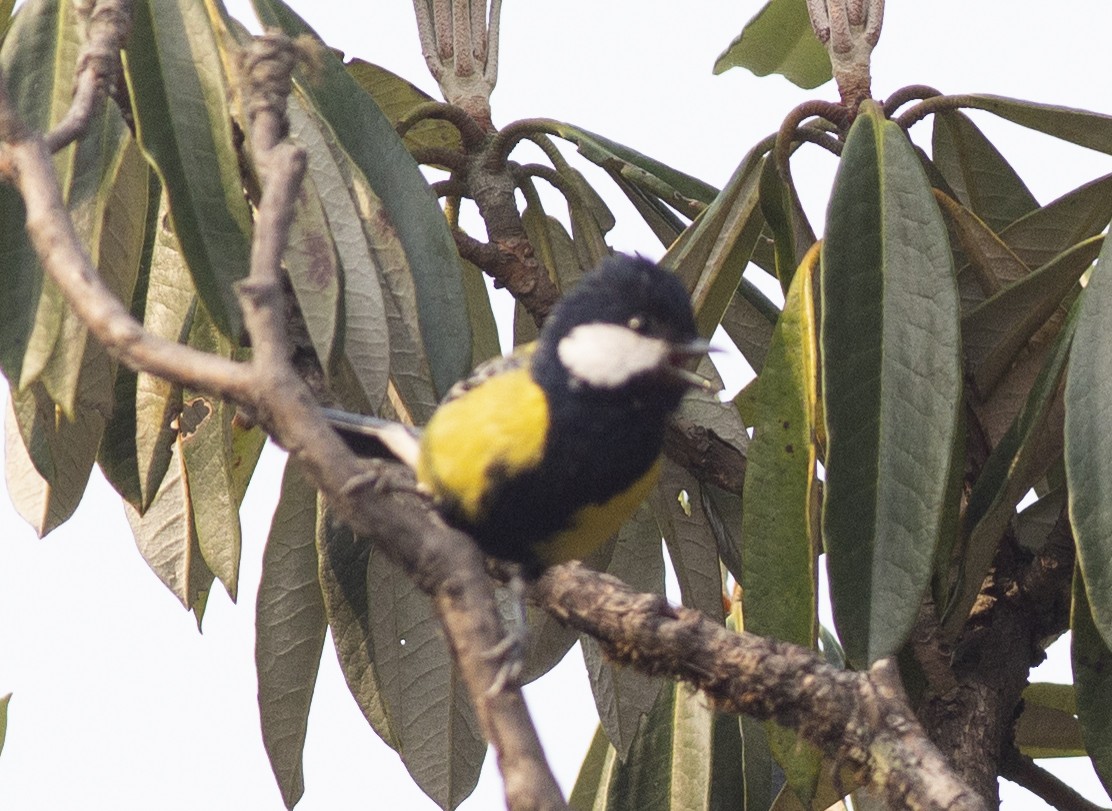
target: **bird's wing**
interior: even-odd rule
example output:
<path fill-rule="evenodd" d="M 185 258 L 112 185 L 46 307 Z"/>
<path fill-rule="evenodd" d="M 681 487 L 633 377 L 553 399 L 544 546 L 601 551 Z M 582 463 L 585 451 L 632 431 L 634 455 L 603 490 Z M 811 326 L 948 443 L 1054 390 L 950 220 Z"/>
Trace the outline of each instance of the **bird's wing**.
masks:
<path fill-rule="evenodd" d="M 517 348 L 509 355 L 492 358 L 478 365 L 470 375 L 454 384 L 442 400 L 441 405 L 452 401 L 477 387 L 494 376 L 521 368 L 530 362 L 535 351 L 535 343 L 530 343 Z"/>

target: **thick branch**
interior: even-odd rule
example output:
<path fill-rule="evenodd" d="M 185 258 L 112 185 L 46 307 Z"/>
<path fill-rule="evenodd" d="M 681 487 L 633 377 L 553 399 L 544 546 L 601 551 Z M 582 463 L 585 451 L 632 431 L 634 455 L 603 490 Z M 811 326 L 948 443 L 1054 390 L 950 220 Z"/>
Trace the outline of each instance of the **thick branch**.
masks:
<path fill-rule="evenodd" d="M 908 706 L 891 662 L 879 663 L 867 673 L 838 670 L 810 649 L 747 634 L 731 632 L 694 610 L 670 605 L 663 596 L 637 593 L 613 577 L 591 572 L 580 564 L 569 564 L 552 569 L 534 587 L 534 598 L 556 618 L 598 639 L 608 654 L 619 663 L 635 665 L 640 670 L 680 678 L 703 690 L 720 710 L 774 720 L 793 729 L 856 772 L 859 777 L 882 793 L 892 807 L 949 810 L 987 808 L 982 798 L 963 784 L 927 737 Z"/>

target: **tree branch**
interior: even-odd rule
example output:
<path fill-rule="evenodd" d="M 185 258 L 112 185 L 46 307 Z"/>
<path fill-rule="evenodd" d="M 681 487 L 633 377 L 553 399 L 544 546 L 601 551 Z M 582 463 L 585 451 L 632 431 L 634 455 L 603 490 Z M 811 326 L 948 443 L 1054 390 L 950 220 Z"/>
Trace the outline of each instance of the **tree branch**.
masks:
<path fill-rule="evenodd" d="M 884 795 L 890 806 L 938 810 L 987 809 L 984 800 L 962 782 L 919 725 L 901 690 L 894 664 L 886 659 L 865 673 L 836 669 L 813 650 L 744 633 L 734 633 L 706 618 L 701 612 L 672 605 L 661 595 L 639 594 L 615 578 L 587 570 L 582 564 L 568 564 L 551 569 L 535 586 L 532 596 L 557 619 L 597 639 L 611 659 L 646 672 L 683 679 L 706 693 L 719 710 L 774 720 L 799 732 Z"/>
<path fill-rule="evenodd" d="M 1001 765 L 1001 776 L 1021 786 L 1042 799 L 1048 804 L 1061 811 L 1108 811 L 1104 807 L 1088 800 L 1063 781 L 1038 765 L 1031 758 L 1012 748 L 1004 755 Z"/>

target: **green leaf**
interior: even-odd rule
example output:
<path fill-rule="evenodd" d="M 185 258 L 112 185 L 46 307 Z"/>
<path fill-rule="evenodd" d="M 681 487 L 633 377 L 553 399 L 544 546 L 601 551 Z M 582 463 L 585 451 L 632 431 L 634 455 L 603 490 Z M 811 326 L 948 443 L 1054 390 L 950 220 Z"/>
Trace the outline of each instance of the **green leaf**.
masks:
<path fill-rule="evenodd" d="M 683 605 L 698 609 L 715 622 L 721 622 L 724 618 L 722 577 L 716 540 L 703 509 L 699 481 L 686 469 L 666 458 L 657 488 L 648 501 L 667 547 L 680 588 Z"/>
<path fill-rule="evenodd" d="M 814 564 L 819 532 L 815 521 L 816 477 L 817 340 L 811 276 L 818 262 L 819 251 L 813 249 L 795 274 L 761 374 L 757 397 L 757 420 L 748 450 L 743 505 L 742 536 L 748 540 L 743 546 L 742 578 L 745 625 L 747 631 L 807 646 L 815 646 L 817 629 L 817 582 Z"/>
<path fill-rule="evenodd" d="M 972 211 L 994 231 L 999 232 L 1009 224 L 1039 208 L 1038 203 L 1019 176 L 1001 154 L 968 117 L 956 110 L 936 114 L 933 121 L 932 156 L 933 162 L 963 205 Z"/>
<path fill-rule="evenodd" d="M 1108 407 L 1112 400 L 1112 347 L 1107 339 L 1112 325 L 1112 239 L 1105 243 L 1079 304 L 1080 309 L 1065 389 L 1065 466 L 1069 492 L 1069 511 L 1088 600 L 1096 626 L 1107 644 L 1112 640 L 1112 480 L 1112 442 L 1108 430 Z"/>
<path fill-rule="evenodd" d="M 848 657 L 855 666 L 865 666 L 900 649 L 912 625 L 932 572 L 934 552 L 941 530 L 962 389 L 957 289 L 945 227 L 918 159 L 898 125 L 884 120 L 877 105 L 865 104 L 847 139 L 828 209 L 821 273 L 822 308 L 820 348 L 827 438 L 826 483 L 822 523 L 836 624 Z"/>
<path fill-rule="evenodd" d="M 220 67 L 222 62 L 212 24 L 203 4 L 180 0 L 145 0 L 136 4 L 132 33 L 123 57 L 139 143 L 158 173 L 168 194 L 171 220 L 196 287 L 215 323 L 225 335 L 237 342 L 241 331 L 241 318 L 233 285 L 248 273 L 251 220 L 244 194 L 227 105 L 229 92 Z"/>
<path fill-rule="evenodd" d="M 59 120 L 69 106 L 72 97 L 75 60 L 80 43 L 72 5 L 54 0 L 33 0 L 22 7 L 0 49 L 0 70 L 18 114 L 33 129 L 44 131 Z M 13 386 L 20 383 L 25 353 L 29 350 L 39 355 L 39 369 L 54 346 L 60 326 L 61 295 L 53 285 L 45 285 L 40 265 L 24 228 L 25 214 L 22 199 L 14 188 L 4 183 L 0 188 L 0 279 L 5 294 L 0 297 L 0 367 Z M 66 163 L 75 148 L 71 145 L 54 157 L 56 171 L 64 179 Z M 37 312 L 40 306 L 47 307 L 41 319 Z"/>
<path fill-rule="evenodd" d="M 1075 303 L 1057 336 L 1020 412 L 1011 426 L 992 451 L 970 493 L 962 524 L 962 566 L 954 597 L 946 608 L 944 629 L 953 638 L 960 632 L 994 558 L 1001 537 L 1014 515 L 1017 504 L 1057 457 L 1061 447 L 1061 413 L 1059 389 L 1078 321 L 1078 307 Z"/>
<path fill-rule="evenodd" d="M 315 535 L 317 515 L 317 494 L 292 461 L 287 463 L 263 558 L 256 608 L 255 662 L 258 681 L 258 699 L 263 742 L 287 809 L 292 809 L 303 793 L 302 756 L 309 712 L 327 627 L 319 580 Z"/>
<path fill-rule="evenodd" d="M 382 262 L 387 261 L 388 250 L 377 254 L 364 229 L 360 206 L 353 197 L 353 168 L 338 146 L 329 128 L 313 111 L 302 93 L 295 92 L 288 109 L 292 137 L 302 142 L 307 154 L 307 177 L 315 186 L 327 223 L 328 239 L 339 261 L 342 278 L 343 331 L 328 343 L 329 351 L 321 356 L 326 332 L 338 330 L 339 302 L 330 298 L 338 292 L 330 283 L 314 295 L 321 319 L 319 356 L 323 366 L 328 366 L 333 358 L 333 347 L 348 360 L 370 411 L 377 413 L 387 394 L 390 365 L 390 344 L 383 290 L 376 271 Z M 371 215 L 370 207 L 377 202 L 366 196 L 363 213 Z"/>
<path fill-rule="evenodd" d="M 394 127 L 418 105 L 433 102 L 433 98 L 403 78 L 382 67 L 356 58 L 346 63 L 346 70 L 365 92 L 369 95 Z M 410 128 L 402 140 L 410 150 L 421 148 L 437 148 L 453 150 L 463 150 L 458 130 L 450 123 L 442 119 L 426 118 Z"/>
<path fill-rule="evenodd" d="M 1112 116 L 1068 107 L 1026 101 L 986 94 L 971 94 L 959 96 L 961 106 L 984 110 L 1017 124 L 1075 144 L 1112 155 Z"/>
<path fill-rule="evenodd" d="M 567 123 L 551 121 L 547 130 L 575 144 L 583 157 L 601 167 L 613 172 L 617 172 L 628 182 L 652 194 L 681 211 L 691 211 L 691 202 L 707 205 L 712 202 L 719 193 L 713 186 L 605 137 Z"/>
<path fill-rule="evenodd" d="M 1025 755 L 1035 758 L 1060 757 L 1081 757 L 1087 754 L 1082 737 L 1081 727 L 1077 719 L 1076 694 L 1074 684 L 1030 683 L 1023 691 L 1023 710 L 1016 723 L 1015 741 Z"/>
<path fill-rule="evenodd" d="M 1030 269 L 992 229 L 971 211 L 949 196 L 936 190 L 934 194 L 940 208 L 958 239 L 963 253 L 969 264 L 961 270 L 960 282 L 965 282 L 968 274 L 972 274 L 976 281 L 978 293 L 974 296 L 963 286 L 963 307 L 967 312 L 1004 287 L 1013 284 L 1028 275 Z"/>
<path fill-rule="evenodd" d="M 603 811 L 606 807 L 606 788 L 617 760 L 616 752 L 609 742 L 601 725 L 599 724 L 593 737 L 568 800 L 569 807 L 575 811 Z"/>
<path fill-rule="evenodd" d="M 804 255 L 815 242 L 815 237 L 790 178 L 785 182 L 773 161 L 765 161 L 760 180 L 760 199 L 761 209 L 766 222 L 774 237 L 776 275 L 780 282 L 781 288 L 786 295 L 793 276 Z"/>
<path fill-rule="evenodd" d="M 207 565 L 224 586 L 234 604 L 237 595 L 241 545 L 239 513 L 232 473 L 232 423 L 236 409 L 235 405 L 186 388 L 183 392 L 183 409 L 179 419 L 179 442 L 186 473 L 193 514 L 194 528 L 202 555 Z M 199 307 L 187 341 L 191 347 L 211 355 L 226 358 L 233 357 L 233 348 L 209 317 L 204 308 Z"/>
<path fill-rule="evenodd" d="M 769 348 L 773 332 L 773 328 L 779 316 L 779 312 L 769 303 L 769 308 L 764 308 L 754 303 L 754 298 L 743 294 L 752 284 L 743 278 L 739 289 L 732 297 L 721 319 L 721 326 L 743 355 L 756 374 L 762 370 Z"/>
<path fill-rule="evenodd" d="M 140 553 L 152 570 L 169 590 L 181 601 L 184 607 L 196 611 L 199 622 L 214 576 L 205 563 L 198 544 L 193 519 L 189 488 L 179 442 L 173 442 L 170 463 L 158 489 L 146 511 L 142 513 L 125 501 L 124 508 Z"/>
<path fill-rule="evenodd" d="M 970 311 L 962 320 L 963 344 L 974 382 L 981 399 L 985 399 L 1008 370 L 1020 350 L 1060 309 L 1066 296 L 1075 288 L 1077 281 L 1098 255 L 1104 237 L 1093 237 L 1073 247 Z"/>
<path fill-rule="evenodd" d="M 778 72 L 793 83 L 805 89 L 812 89 L 830 80 L 833 74 L 826 48 L 814 35 L 804 0 L 771 0 L 746 24 L 741 33 L 716 60 L 713 72 L 719 74 L 732 67 L 744 67 L 759 77 Z"/>
<path fill-rule="evenodd" d="M 1025 264 L 1032 268 L 1044 265 L 1069 248 L 1104 231 L 1112 217 L 1112 173 L 1087 183 L 1014 222 L 1000 233 L 1000 237 Z"/>
<path fill-rule="evenodd" d="M 1098 629 L 1085 595 L 1093 590 L 1091 585 L 1083 581 L 1083 572 L 1075 567 L 1072 594 L 1071 627 L 1071 658 L 1076 689 L 1077 713 L 1086 750 L 1105 791 L 1112 794 L 1112 654 L 1105 637 Z"/>
<path fill-rule="evenodd" d="M 383 700 L 380 678 L 376 670 L 374 641 L 371 632 L 368 611 L 367 576 L 370 544 L 354 536 L 350 529 L 338 522 L 325 507 L 322 499 L 318 495 L 316 538 L 320 582 L 328 623 L 344 677 L 356 702 L 369 724 L 386 744 L 397 750 L 399 743 L 390 726 Z"/>
<path fill-rule="evenodd" d="M 662 688 L 663 680 L 659 677 L 651 677 L 631 668 L 616 667 L 607 662 L 598 644 L 593 638 L 583 635 L 580 639 L 600 722 L 622 759 L 626 758 L 642 718 L 651 710 Z M 661 549 L 661 534 L 647 504 L 643 504 L 620 531 L 607 571 L 639 591 L 662 594 L 664 590 L 664 565 Z"/>
<path fill-rule="evenodd" d="M 661 693 L 651 712 L 641 723 L 627 759 L 623 762 L 603 761 L 603 768 L 593 767 L 600 778 L 593 805 L 578 805 L 573 792 L 573 808 L 633 809 L 648 811 L 674 809 L 706 809 L 739 807 L 744 794 L 739 758 L 741 748 L 736 719 L 718 716 L 695 690 L 686 685 L 669 683 Z M 597 750 L 592 752 L 594 765 L 600 760 Z M 581 798 L 585 793 L 577 782 L 577 792 Z"/>
<path fill-rule="evenodd" d="M 0 697 L 0 753 L 2 753 L 6 737 L 6 733 L 8 720 L 8 708 L 12 694 L 10 692 Z"/>
<path fill-rule="evenodd" d="M 295 82 L 332 129 L 337 140 L 382 202 L 384 221 L 373 221 L 376 230 L 390 230 L 403 247 L 416 297 L 418 321 L 438 399 L 471 369 L 472 352 L 459 257 L 442 211 L 422 174 L 382 111 L 348 74 L 339 58 L 322 48 L 319 66 L 311 76 L 295 71 Z M 263 25 L 278 28 L 291 37 L 306 35 L 317 37 L 313 30 L 281 0 L 255 0 L 253 5 Z"/>
<path fill-rule="evenodd" d="M 764 220 L 759 207 L 759 182 L 764 155 L 756 150 L 746 156 L 722 191 L 666 252 L 660 264 L 675 271 L 692 295 L 692 301 L 700 334 L 709 337 L 721 321 L 736 290 L 764 225 Z"/>
<path fill-rule="evenodd" d="M 380 679 L 381 695 L 392 729 L 397 731 L 400 757 L 418 786 L 442 808 L 454 808 L 471 793 L 477 783 L 486 748 L 477 719 L 445 641 L 441 625 L 431 601 L 393 560 L 377 547 L 372 549 L 366 573 L 370 631 L 374 642 L 376 670 Z"/>
<path fill-rule="evenodd" d="M 80 408 L 74 421 L 67 420 L 51 401 L 42 384 L 36 383 L 20 392 L 13 391 L 5 424 L 6 442 L 5 470 L 9 496 L 18 513 L 42 537 L 65 522 L 75 511 L 85 490 L 105 425 L 104 416 L 96 410 Z"/>

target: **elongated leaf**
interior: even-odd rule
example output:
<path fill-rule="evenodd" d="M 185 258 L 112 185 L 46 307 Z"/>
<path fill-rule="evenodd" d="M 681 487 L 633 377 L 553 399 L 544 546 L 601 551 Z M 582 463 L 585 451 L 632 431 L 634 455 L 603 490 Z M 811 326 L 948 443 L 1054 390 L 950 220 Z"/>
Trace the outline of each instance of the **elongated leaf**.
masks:
<path fill-rule="evenodd" d="M 569 807 L 575 811 L 603 811 L 606 807 L 606 788 L 617 760 L 616 752 L 599 724 L 593 737 L 568 800 Z"/>
<path fill-rule="evenodd" d="M 819 248 L 815 245 L 793 276 L 782 315 L 774 331 L 758 389 L 754 436 L 748 450 L 742 521 L 743 551 L 742 576 L 745 630 L 811 647 L 817 643 L 817 576 L 814 566 L 818 545 L 816 465 L 817 345 L 812 278 L 819 262 Z M 818 780 L 821 755 L 813 746 L 802 743 L 794 732 L 768 723 L 766 740 L 796 794 L 809 805 Z"/>
<path fill-rule="evenodd" d="M 72 97 L 74 67 L 79 41 L 72 5 L 54 0 L 33 0 L 22 7 L 0 49 L 0 69 L 18 114 L 32 128 L 45 131 L 63 115 Z M 23 360 L 34 338 L 39 355 L 49 354 L 55 342 L 60 325 L 61 297 L 51 285 L 44 286 L 42 272 L 24 228 L 25 213 L 22 200 L 15 189 L 6 184 L 0 187 L 0 277 L 5 293 L 0 298 L 0 366 L 8 380 L 17 385 L 21 379 Z M 73 150 L 71 146 L 55 157 L 56 172 L 64 179 L 66 163 Z M 48 305 L 42 319 L 36 317 L 40 302 Z"/>
<path fill-rule="evenodd" d="M 0 696 L 0 753 L 2 753 L 6 737 L 6 733 L 8 722 L 8 710 L 12 694 L 10 692 Z"/>
<path fill-rule="evenodd" d="M 851 663 L 865 665 L 899 650 L 917 614 L 920 598 L 929 581 L 942 522 L 962 387 L 959 353 L 958 300 L 946 230 L 918 160 L 898 125 L 884 120 L 878 107 L 867 103 L 851 129 L 835 181 L 828 212 L 821 271 L 823 404 L 827 431 L 826 484 L 822 523 L 836 624 Z"/>
<path fill-rule="evenodd" d="M 1026 265 L 1032 268 L 1043 266 L 1070 247 L 1103 232 L 1112 216 L 1112 173 L 1087 183 L 1014 222 L 1000 233 L 1000 237 Z"/>
<path fill-rule="evenodd" d="M 980 294 L 974 298 L 963 288 L 963 305 L 968 311 L 1003 288 L 1020 280 L 1029 273 L 1030 269 L 988 225 L 968 209 L 949 196 L 936 190 L 935 197 L 958 239 L 965 257 L 970 262 L 961 275 L 971 274 L 975 277 Z"/>
<path fill-rule="evenodd" d="M 612 750 L 605 754 L 597 735 L 572 796 L 572 807 L 577 809 L 642 810 L 741 808 L 745 790 L 740 766 L 741 744 L 736 719 L 717 716 L 697 693 L 684 684 L 668 684 L 648 716 L 642 722 L 628 758 L 623 762 L 618 761 Z"/>
<path fill-rule="evenodd" d="M 1080 309 L 1065 389 L 1065 466 L 1069 492 L 1069 512 L 1078 551 L 1078 559 L 1094 621 L 1107 646 L 1112 637 L 1112 476 L 1112 441 L 1108 429 L 1109 406 L 1112 402 L 1112 349 L 1108 337 L 1112 324 L 1112 241 L 1106 241 L 1088 284 L 1077 305 Z"/>
<path fill-rule="evenodd" d="M 1013 284 L 970 312 L 962 321 L 963 343 L 976 387 L 982 399 L 986 398 L 1005 373 L 1019 351 L 1062 305 L 1065 298 L 1099 253 L 1103 237 L 1094 237 L 1075 246 L 1021 280 Z"/>
<path fill-rule="evenodd" d="M 159 174 L 168 194 L 170 217 L 198 292 L 221 332 L 238 342 L 242 322 L 232 284 L 247 275 L 249 260 L 250 216 L 243 192 L 227 106 L 228 90 L 220 69 L 221 59 L 211 22 L 203 5 L 185 0 L 145 0 L 136 4 L 132 34 L 123 56 L 139 142 Z"/>
<path fill-rule="evenodd" d="M 806 217 L 794 186 L 789 178 L 787 182 L 782 178 L 773 161 L 765 161 L 760 181 L 760 205 L 765 220 L 774 237 L 776 273 L 785 296 L 798 265 L 805 254 L 815 242 L 815 236 Z"/>
<path fill-rule="evenodd" d="M 283 261 L 314 349 L 322 365 L 326 367 L 332 356 L 340 301 L 340 266 L 337 253 L 332 243 L 327 217 L 315 179 L 311 173 L 304 179 L 294 205 L 294 213 Z"/>
<path fill-rule="evenodd" d="M 433 102 L 433 98 L 403 78 L 380 66 L 357 59 L 353 59 L 346 63 L 346 69 L 363 90 L 371 96 L 393 126 L 421 104 Z M 426 118 L 410 128 L 403 139 L 408 148 L 437 148 L 461 150 L 462 145 L 458 130 L 447 121 L 431 118 Z"/>
<path fill-rule="evenodd" d="M 334 339 L 348 360 L 371 412 L 377 413 L 386 396 L 390 365 L 390 346 L 383 292 L 374 270 L 379 264 L 364 232 L 359 209 L 350 190 L 352 170 L 327 126 L 313 112 L 303 94 L 295 93 L 289 108 L 291 134 L 305 146 L 307 154 L 307 173 L 319 195 L 319 202 L 327 219 L 329 238 L 339 260 L 342 275 L 343 333 Z M 321 308 L 321 316 L 326 319 L 331 311 L 331 330 L 337 329 L 338 302 L 329 300 L 334 291 L 329 283 L 315 296 Z M 333 357 L 330 343 L 329 353 L 320 358 L 323 365 L 329 365 Z M 322 322 L 322 340 L 328 329 L 328 320 Z"/>
<path fill-rule="evenodd" d="M 625 759 L 642 719 L 652 708 L 664 682 L 658 677 L 652 677 L 630 668 L 615 667 L 606 661 L 596 641 L 587 636 L 581 636 L 580 640 L 600 721 L 621 759 Z M 640 591 L 664 593 L 664 566 L 661 550 L 661 534 L 647 504 L 643 504 L 620 531 L 607 571 Z"/>
<path fill-rule="evenodd" d="M 1023 710 L 1016 722 L 1015 741 L 1023 753 L 1032 758 L 1064 757 L 1081 757 L 1086 755 L 1081 726 L 1076 716 L 1077 710 L 1074 684 L 1031 683 L 1023 690 Z"/>
<path fill-rule="evenodd" d="M 690 200 L 705 205 L 710 204 L 718 194 L 718 190 L 706 183 L 605 137 L 573 125 L 561 122 L 549 122 L 553 131 L 561 137 L 576 144 L 582 156 L 593 163 L 609 170 L 620 172 L 626 180 L 656 195 L 665 202 L 682 211 L 690 211 Z M 630 168 L 640 170 L 644 175 L 628 172 Z M 669 193 L 669 188 L 684 199 L 678 199 Z M 646 176 L 660 183 L 648 183 Z"/>
<path fill-rule="evenodd" d="M 716 540 L 703 509 L 699 482 L 690 472 L 666 458 L 657 490 L 650 499 L 650 506 L 666 544 L 680 588 L 681 598 L 684 605 L 698 609 L 716 622 L 722 621 L 724 615 L 723 602 L 723 585 Z"/>
<path fill-rule="evenodd" d="M 814 521 L 813 503 L 817 495 L 815 473 L 816 453 L 814 444 L 817 395 L 817 340 L 811 276 L 819 261 L 818 247 L 810 251 L 794 278 L 760 378 L 753 440 L 748 447 L 742 534 L 748 541 L 743 546 L 742 579 L 746 630 L 808 646 L 816 644 L 817 620 L 817 583 L 814 565 L 819 533 Z"/>
<path fill-rule="evenodd" d="M 375 666 L 375 651 L 368 614 L 367 575 L 370 545 L 354 536 L 350 530 L 335 520 L 318 497 L 316 537 L 320 581 L 326 614 L 341 668 L 350 691 L 371 727 L 390 747 L 398 749 L 398 739 L 391 730 L 383 700 L 380 679 Z"/>
<path fill-rule="evenodd" d="M 258 698 L 263 741 L 286 807 L 292 809 L 303 793 L 302 757 L 309 711 L 327 628 L 318 574 L 318 563 L 315 543 L 317 494 L 291 462 L 286 465 L 279 501 L 273 517 L 264 555 L 256 608 L 256 634 L 255 657 L 258 680 Z"/>
<path fill-rule="evenodd" d="M 961 202 L 996 232 L 1038 208 L 1038 202 L 1015 171 L 995 147 L 966 115 L 956 111 L 938 113 L 933 120 L 932 154 L 933 161 Z"/>
<path fill-rule="evenodd" d="M 719 324 L 737 288 L 764 225 L 764 220 L 759 208 L 759 182 L 764 155 L 754 150 L 745 157 L 721 193 L 672 245 L 661 260 L 661 264 L 674 270 L 692 294 L 692 301 L 700 334 L 708 337 Z"/>
<path fill-rule="evenodd" d="M 946 610 L 945 630 L 955 638 L 967 617 L 994 556 L 1002 534 L 1015 514 L 1015 506 L 1061 451 L 1061 398 L 1059 392 L 1077 321 L 1078 306 L 1075 304 L 1055 341 L 1021 412 L 986 461 L 969 497 L 963 520 L 963 542 L 965 547 L 961 574 L 954 597 Z"/>
<path fill-rule="evenodd" d="M 241 548 L 241 533 L 238 507 L 232 475 L 232 421 L 235 414 L 235 406 L 220 399 L 215 399 L 186 388 L 183 392 L 183 411 L 179 418 L 180 444 L 191 496 L 194 527 L 201 552 L 206 564 L 222 583 L 232 601 L 236 601 Z M 232 358 L 233 348 L 201 307 L 193 322 L 188 341 L 193 348 L 219 357 Z"/>
<path fill-rule="evenodd" d="M 1079 109 L 1020 100 L 986 94 L 973 94 L 960 96 L 962 106 L 985 110 L 1019 125 L 1107 154 L 1112 154 L 1112 116 Z"/>
<path fill-rule="evenodd" d="M 403 247 L 416 294 L 418 320 L 438 398 L 470 370 L 472 356 L 459 258 L 445 219 L 430 188 L 386 117 L 343 67 L 341 61 L 330 52 L 322 48 L 320 64 L 311 77 L 297 72 L 294 80 L 331 127 L 339 143 L 383 203 L 385 219 Z M 291 37 L 306 35 L 317 37 L 310 27 L 280 0 L 255 0 L 253 6 L 264 25 L 278 28 Z M 383 224 L 376 221 L 375 227 L 382 230 Z"/>
<path fill-rule="evenodd" d="M 1077 694 L 1077 712 L 1087 753 L 1106 792 L 1112 795 L 1112 654 L 1105 637 L 1098 628 L 1085 595 L 1093 588 L 1083 581 L 1083 572 L 1075 567 L 1072 595 L 1071 626 L 1071 658 Z"/>
<path fill-rule="evenodd" d="M 770 344 L 774 326 L 779 314 L 773 307 L 769 312 L 759 307 L 739 289 L 732 298 L 721 320 L 722 327 L 741 352 L 755 373 L 759 374 L 765 361 Z M 750 284 L 747 279 L 742 279 L 741 286 L 743 288 Z"/>
<path fill-rule="evenodd" d="M 381 693 L 392 729 L 398 732 L 400 756 L 418 786 L 442 808 L 454 808 L 475 789 L 486 748 L 478 721 L 457 673 L 430 598 L 419 590 L 403 570 L 379 549 L 372 549 L 367 569 L 367 587 L 370 628 L 375 647 L 375 666 L 381 680 Z"/>
<path fill-rule="evenodd" d="M 141 555 L 161 581 L 182 603 L 185 608 L 195 610 L 199 620 L 214 576 L 205 564 L 198 545 L 192 515 L 192 507 L 186 474 L 179 442 L 175 442 L 172 447 L 170 464 L 158 490 L 146 511 L 141 513 L 125 501 L 125 511 Z"/>
<path fill-rule="evenodd" d="M 832 79 L 832 68 L 825 46 L 815 37 L 804 0 L 771 0 L 747 23 L 742 32 L 716 60 L 713 72 L 719 74 L 732 67 L 745 67 L 758 76 L 778 73 L 802 88 L 812 89 Z"/>

